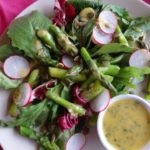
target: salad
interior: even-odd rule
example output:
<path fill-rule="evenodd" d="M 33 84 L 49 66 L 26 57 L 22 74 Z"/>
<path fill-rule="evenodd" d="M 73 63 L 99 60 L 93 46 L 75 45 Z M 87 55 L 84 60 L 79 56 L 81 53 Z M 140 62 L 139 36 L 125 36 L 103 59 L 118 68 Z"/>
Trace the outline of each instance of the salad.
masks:
<path fill-rule="evenodd" d="M 108 5 L 102 4 L 100 0 L 67 0 L 57 0 L 54 9 L 55 14 L 52 19 L 42 15 L 39 11 L 34 11 L 29 15 L 16 19 L 9 27 L 7 33 L 10 43 L 0 46 L 0 88 L 6 89 L 11 91 L 10 98 L 10 105 L 7 113 L 12 117 L 8 122 L 0 120 L 0 126 L 5 127 L 10 127 L 15 128 L 21 135 L 36 141 L 39 146 L 39 150 L 71 150 L 73 146 L 77 149 L 81 149 L 85 146 L 86 140 L 86 136 L 90 127 L 96 125 L 97 117 L 98 113 L 106 109 L 109 103 L 111 97 L 124 93 L 131 93 L 144 78 L 149 76 L 150 72 L 149 64 L 150 58 L 149 46 L 145 42 L 146 33 L 150 30 L 150 17 L 147 18 L 141 17 L 134 18 L 130 16 L 127 10 L 115 5 Z M 150 99 L 150 84 L 148 80 L 147 86 L 144 90 L 146 99 Z"/>

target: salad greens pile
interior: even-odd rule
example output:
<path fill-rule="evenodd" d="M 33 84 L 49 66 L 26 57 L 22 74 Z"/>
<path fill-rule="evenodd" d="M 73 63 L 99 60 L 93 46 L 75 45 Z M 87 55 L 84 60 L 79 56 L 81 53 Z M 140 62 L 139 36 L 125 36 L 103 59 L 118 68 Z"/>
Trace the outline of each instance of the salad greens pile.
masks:
<path fill-rule="evenodd" d="M 141 68 L 129 65 L 129 60 L 132 54 L 138 49 L 149 49 L 148 45 L 144 42 L 146 34 L 150 29 L 150 18 L 146 18 L 140 17 L 136 18 L 132 18 L 126 9 L 113 5 L 104 5 L 98 0 L 71 0 L 65 1 L 59 0 L 60 7 L 55 6 L 55 16 L 51 20 L 37 11 L 34 11 L 28 15 L 17 19 L 9 26 L 7 34 L 12 43 L 0 46 L 0 61 L 5 64 L 6 59 L 15 54 L 23 57 L 29 62 L 31 69 L 29 73 L 26 77 L 19 79 L 15 79 L 8 77 L 3 68 L 0 68 L 0 88 L 12 91 L 10 96 L 11 104 L 7 113 L 13 117 L 9 122 L 0 121 L 0 126 L 7 127 L 13 127 L 17 128 L 20 134 L 36 141 L 39 145 L 41 150 L 64 150 L 67 142 L 71 136 L 78 132 L 85 133 L 90 126 L 96 123 L 96 118 L 98 111 L 93 110 L 90 105 L 100 94 L 107 89 L 111 97 L 123 93 L 130 93 L 130 88 L 136 88 L 135 78 L 139 83 L 146 75 L 150 75 L 150 68 L 147 66 Z M 97 32 L 95 28 L 102 24 L 101 23 L 98 16 L 103 12 L 108 12 L 116 17 L 116 26 L 114 31 L 110 34 Z M 111 27 L 107 21 L 103 25 L 107 32 Z M 26 101 L 24 105 L 19 105 L 23 98 Z M 24 88 L 25 83 L 27 85 L 29 96 Z M 66 63 L 66 56 L 70 63 Z M 96 35 L 92 33 L 96 31 Z M 107 41 L 109 37 L 111 40 Z M 101 36 L 99 39 L 99 33 Z M 148 92 L 150 91 L 148 86 Z M 66 9 L 62 7 L 67 7 Z"/>

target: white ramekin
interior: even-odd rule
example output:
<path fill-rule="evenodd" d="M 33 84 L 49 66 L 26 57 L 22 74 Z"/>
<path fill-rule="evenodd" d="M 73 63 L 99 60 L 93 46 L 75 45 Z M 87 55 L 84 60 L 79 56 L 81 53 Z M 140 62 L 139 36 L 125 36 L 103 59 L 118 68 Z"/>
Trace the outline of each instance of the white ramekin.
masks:
<path fill-rule="evenodd" d="M 150 103 L 147 102 L 147 101 L 140 97 L 135 95 L 129 94 L 121 94 L 123 95 L 119 95 L 114 97 L 110 100 L 110 104 L 104 111 L 99 113 L 97 123 L 97 130 L 99 138 L 104 146 L 107 150 L 116 150 L 116 148 L 108 142 L 106 137 L 104 133 L 103 126 L 103 121 L 104 115 L 107 110 L 112 103 L 126 99 L 128 99 L 139 102 L 148 110 L 149 113 L 150 111 Z M 150 141 L 141 149 L 142 150 L 149 150 L 150 148 Z"/>

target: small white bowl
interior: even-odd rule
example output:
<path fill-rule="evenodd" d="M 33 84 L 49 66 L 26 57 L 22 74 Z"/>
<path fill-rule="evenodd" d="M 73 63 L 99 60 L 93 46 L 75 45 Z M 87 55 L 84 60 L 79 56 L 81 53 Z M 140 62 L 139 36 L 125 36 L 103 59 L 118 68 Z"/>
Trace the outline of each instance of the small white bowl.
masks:
<path fill-rule="evenodd" d="M 140 97 L 135 95 L 129 94 L 122 94 L 124 95 L 119 95 L 115 97 L 114 97 L 110 100 L 110 104 L 106 110 L 105 108 L 105 111 L 99 113 L 98 119 L 97 122 L 97 130 L 99 138 L 104 146 L 107 150 L 116 150 L 116 148 L 108 142 L 106 137 L 104 133 L 103 126 L 103 121 L 104 115 L 107 110 L 112 103 L 126 99 L 128 99 L 139 102 L 140 103 L 148 110 L 149 113 L 150 111 L 150 103 L 147 102 L 147 101 Z M 150 150 L 150 141 L 141 149 L 142 150 Z"/>

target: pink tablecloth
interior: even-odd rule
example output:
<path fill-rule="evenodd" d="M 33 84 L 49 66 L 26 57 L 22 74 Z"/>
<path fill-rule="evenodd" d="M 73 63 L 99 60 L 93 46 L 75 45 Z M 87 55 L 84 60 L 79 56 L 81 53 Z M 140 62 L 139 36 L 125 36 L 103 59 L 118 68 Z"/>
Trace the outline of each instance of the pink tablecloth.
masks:
<path fill-rule="evenodd" d="M 143 0 L 146 2 L 149 4 L 150 4 L 150 0 Z"/>
<path fill-rule="evenodd" d="M 12 20 L 24 9 L 35 1 L 37 0 L 0 0 L 0 36 L 2 33 L 11 21 Z M 143 0 L 146 2 L 150 4 L 150 0 Z"/>
<path fill-rule="evenodd" d="M 12 20 L 24 9 L 34 2 L 36 0 L 0 0 L 0 36 L 2 33 L 11 21 Z"/>

